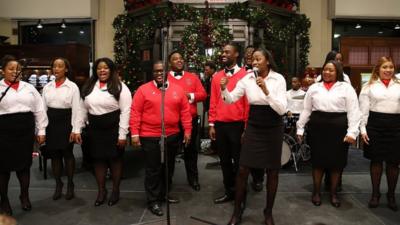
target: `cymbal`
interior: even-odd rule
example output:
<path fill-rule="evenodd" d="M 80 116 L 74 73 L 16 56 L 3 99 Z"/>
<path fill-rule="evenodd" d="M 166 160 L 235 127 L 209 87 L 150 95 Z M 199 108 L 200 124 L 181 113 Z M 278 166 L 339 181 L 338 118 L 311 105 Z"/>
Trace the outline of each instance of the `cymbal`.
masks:
<path fill-rule="evenodd" d="M 301 100 L 305 98 L 305 94 L 303 95 L 301 95 L 292 97 L 292 99 L 296 99 Z"/>

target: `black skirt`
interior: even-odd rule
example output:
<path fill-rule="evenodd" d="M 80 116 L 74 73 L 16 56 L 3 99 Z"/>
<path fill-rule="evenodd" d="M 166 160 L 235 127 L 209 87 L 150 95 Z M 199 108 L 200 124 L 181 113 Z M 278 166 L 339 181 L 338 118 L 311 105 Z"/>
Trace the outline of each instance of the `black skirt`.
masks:
<path fill-rule="evenodd" d="M 70 134 L 72 130 L 71 120 L 72 114 L 72 109 L 66 109 L 48 108 L 47 112 L 49 123 L 46 129 L 46 145 L 42 153 L 51 158 L 60 157 L 63 150 L 72 150 L 73 143 L 70 143 L 69 140 Z"/>
<path fill-rule="evenodd" d="M 368 145 L 364 143 L 364 156 L 369 159 L 373 161 L 381 161 L 396 162 L 400 162 L 400 114 L 391 114 L 374 112 L 370 111 L 366 128 L 368 136 L 370 140 Z"/>
<path fill-rule="evenodd" d="M 11 171 L 18 171 L 30 167 L 32 163 L 32 157 L 33 147 L 35 136 L 35 122 L 33 113 L 28 112 L 26 113 L 16 113 L 12 114 L 0 115 L 0 171 L 8 172 Z"/>
<path fill-rule="evenodd" d="M 310 117 L 310 121 L 308 122 L 307 141 L 311 148 L 311 161 L 313 167 L 324 168 L 344 168 L 347 164 L 348 150 L 349 144 L 343 142 L 344 137 L 346 136 L 348 124 L 347 123 L 347 113 L 339 113 L 329 112 L 313 111 Z"/>
<path fill-rule="evenodd" d="M 93 115 L 89 114 L 88 119 L 89 123 L 87 131 L 88 138 L 87 139 L 89 143 L 90 155 L 92 159 L 99 160 L 108 160 L 114 158 L 121 157 L 123 153 L 123 149 L 118 149 L 117 145 L 119 133 L 120 110 L 100 115 Z"/>
<path fill-rule="evenodd" d="M 264 105 L 251 105 L 250 110 L 248 124 L 245 133 L 240 158 L 239 164 L 253 168 L 279 169 L 281 166 L 281 160 L 283 137 L 283 118 L 273 110 L 270 106 Z"/>

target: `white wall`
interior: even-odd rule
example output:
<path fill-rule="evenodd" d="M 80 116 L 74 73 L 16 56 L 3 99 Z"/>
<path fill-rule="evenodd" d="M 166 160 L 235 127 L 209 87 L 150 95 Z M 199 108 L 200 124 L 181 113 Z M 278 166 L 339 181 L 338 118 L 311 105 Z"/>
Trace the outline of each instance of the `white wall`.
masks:
<path fill-rule="evenodd" d="M 383 19 L 386 18 L 393 19 L 400 18 L 400 0 L 330 0 L 331 8 L 331 14 L 332 18 L 379 18 Z"/>
<path fill-rule="evenodd" d="M 310 38 L 311 46 L 309 54 L 309 65 L 313 67 L 321 67 L 325 59 L 326 54 L 331 50 L 332 36 L 332 22 L 328 15 L 328 0 L 300 0 L 300 12 L 304 14 L 309 18 L 311 22 L 310 32 Z"/>
<path fill-rule="evenodd" d="M 0 0 L 0 18 L 4 18 L 23 19 L 27 18 L 31 19 L 60 18 L 90 18 L 97 19 L 98 15 L 98 0 Z M 108 0 L 111 2 L 122 2 L 122 0 Z"/>
<path fill-rule="evenodd" d="M 113 50 L 114 40 L 113 40 L 115 32 L 114 28 L 112 26 L 115 17 L 124 12 L 124 6 L 122 0 L 99 0 L 99 18 L 96 22 L 96 33 L 95 37 L 96 41 L 96 49 L 95 58 L 104 57 L 108 57 L 113 59 L 114 52 Z"/>

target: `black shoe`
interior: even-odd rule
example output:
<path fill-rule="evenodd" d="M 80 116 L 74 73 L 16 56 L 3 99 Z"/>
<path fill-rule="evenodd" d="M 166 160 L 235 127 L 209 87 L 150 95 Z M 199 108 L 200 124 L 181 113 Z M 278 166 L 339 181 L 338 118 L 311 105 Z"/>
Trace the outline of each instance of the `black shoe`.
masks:
<path fill-rule="evenodd" d="M 377 208 L 379 206 L 380 196 L 381 196 L 379 192 L 378 194 L 372 194 L 371 198 L 368 203 L 368 207 L 371 208 Z"/>
<path fill-rule="evenodd" d="M 7 215 L 12 216 L 13 212 L 8 199 L 3 199 L 0 204 L 1 209 L 0 213 L 1 212 L 0 214 L 3 213 Z"/>
<path fill-rule="evenodd" d="M 314 205 L 315 206 L 320 206 L 321 204 L 321 198 L 320 194 L 313 194 L 311 200 L 311 201 Z"/>
<path fill-rule="evenodd" d="M 191 181 L 190 186 L 191 186 L 193 190 L 198 191 L 200 191 L 200 185 L 198 181 L 197 180 L 192 182 Z"/>
<path fill-rule="evenodd" d="M 120 193 L 118 192 L 120 191 L 116 192 L 113 191 L 109 200 L 108 205 L 111 206 L 115 205 L 119 200 Z"/>
<path fill-rule="evenodd" d="M 387 203 L 388 208 L 395 212 L 398 211 L 398 207 L 396 203 L 395 196 L 394 194 L 387 194 L 388 205 Z"/>
<path fill-rule="evenodd" d="M 163 212 L 159 204 L 154 204 L 148 207 L 148 208 L 154 215 L 159 216 L 163 216 Z"/>
<path fill-rule="evenodd" d="M 62 194 L 63 183 L 62 182 L 58 182 L 56 185 L 56 188 L 52 198 L 54 199 L 52 200 L 57 200 L 61 198 Z"/>
<path fill-rule="evenodd" d="M 32 206 L 28 196 L 27 195 L 24 199 L 20 194 L 19 198 L 20 198 L 22 210 L 26 211 L 30 211 L 32 208 Z"/>
<path fill-rule="evenodd" d="M 252 182 L 251 187 L 252 185 L 253 190 L 256 192 L 261 192 L 263 189 L 263 182 Z"/>
<path fill-rule="evenodd" d="M 180 200 L 176 198 L 169 196 L 167 197 L 168 203 L 172 204 L 176 204 L 180 202 Z"/>
<path fill-rule="evenodd" d="M 338 195 L 331 195 L 331 197 L 330 201 L 332 206 L 336 208 L 339 208 L 341 205 L 340 199 L 336 196 Z"/>
<path fill-rule="evenodd" d="M 74 198 L 74 183 L 69 183 L 67 187 L 67 191 L 65 197 L 66 200 L 70 200 Z"/>
<path fill-rule="evenodd" d="M 233 195 L 224 194 L 224 195 L 215 199 L 214 200 L 214 204 L 218 204 L 227 203 L 225 202 L 233 201 L 234 199 Z"/>
<path fill-rule="evenodd" d="M 97 198 L 94 205 L 96 206 L 96 207 L 101 205 L 104 204 L 105 201 L 107 197 L 107 190 L 105 190 L 101 193 L 99 192 L 97 196 Z"/>

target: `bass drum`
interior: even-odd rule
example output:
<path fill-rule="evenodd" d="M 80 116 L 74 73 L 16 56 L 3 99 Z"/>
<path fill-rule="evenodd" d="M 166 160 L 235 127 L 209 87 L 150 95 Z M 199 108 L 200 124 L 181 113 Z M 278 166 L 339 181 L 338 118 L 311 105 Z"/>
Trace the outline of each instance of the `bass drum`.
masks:
<path fill-rule="evenodd" d="M 281 164 L 281 166 L 285 166 L 290 160 L 291 156 L 291 148 L 289 144 L 286 140 L 284 140 L 282 146 Z"/>

